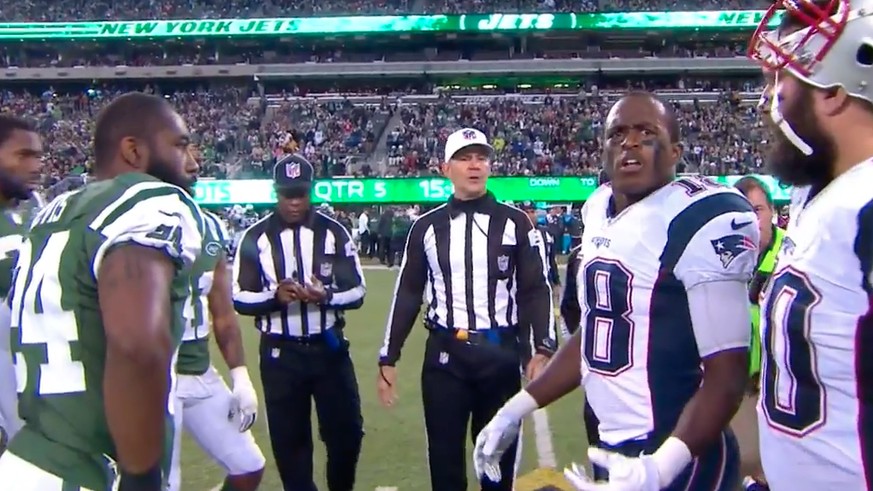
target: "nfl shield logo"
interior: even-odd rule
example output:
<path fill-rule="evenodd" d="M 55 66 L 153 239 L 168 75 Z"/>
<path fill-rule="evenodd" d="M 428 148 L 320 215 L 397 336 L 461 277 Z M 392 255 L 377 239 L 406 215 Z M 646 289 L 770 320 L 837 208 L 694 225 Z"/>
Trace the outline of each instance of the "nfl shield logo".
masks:
<path fill-rule="evenodd" d="M 439 355 L 439 363 L 443 365 L 447 364 L 449 360 L 449 354 L 446 352 L 441 352 Z"/>
<path fill-rule="evenodd" d="M 289 163 L 285 165 L 285 173 L 288 178 L 294 179 L 300 177 L 301 173 L 301 168 L 299 163 L 293 162 L 295 163 Z"/>
<path fill-rule="evenodd" d="M 476 139 L 476 132 L 473 130 L 465 130 L 462 134 L 463 137 L 467 140 L 472 140 Z"/>
<path fill-rule="evenodd" d="M 497 258 L 497 263 L 498 269 L 502 272 L 506 272 L 508 268 L 509 262 L 509 257 L 505 255 L 502 255 Z"/>
<path fill-rule="evenodd" d="M 332 272 L 332 265 L 333 264 L 325 262 L 327 263 L 322 263 L 320 267 L 320 275 L 323 277 L 327 277 L 331 276 Z"/>

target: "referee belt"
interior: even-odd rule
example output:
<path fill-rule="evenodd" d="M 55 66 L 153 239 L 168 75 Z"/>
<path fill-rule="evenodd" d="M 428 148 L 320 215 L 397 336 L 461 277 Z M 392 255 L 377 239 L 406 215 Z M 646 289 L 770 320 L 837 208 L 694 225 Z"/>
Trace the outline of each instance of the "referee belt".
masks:
<path fill-rule="evenodd" d="M 432 334 L 470 344 L 486 344 L 503 345 L 509 342 L 517 342 L 517 326 L 512 326 L 492 328 L 480 330 L 472 330 L 443 327 L 431 322 L 425 322 L 425 326 Z"/>
<path fill-rule="evenodd" d="M 324 347 L 335 349 L 341 346 L 344 339 L 342 328 L 335 327 L 328 330 L 306 336 L 299 336 L 283 335 L 268 333 L 263 333 L 261 340 L 279 348 L 284 346 L 311 347 L 315 348 Z"/>

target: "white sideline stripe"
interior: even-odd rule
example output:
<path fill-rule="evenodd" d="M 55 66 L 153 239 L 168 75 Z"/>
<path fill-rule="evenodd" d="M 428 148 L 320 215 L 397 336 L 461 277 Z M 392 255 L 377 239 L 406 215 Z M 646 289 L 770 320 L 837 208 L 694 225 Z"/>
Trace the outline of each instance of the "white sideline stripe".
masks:
<path fill-rule="evenodd" d="M 220 491 L 222 486 L 223 486 L 223 482 L 222 482 L 215 487 L 210 489 L 209 491 Z"/>
<path fill-rule="evenodd" d="M 553 445 L 552 434 L 550 430 L 547 410 L 544 407 L 533 412 L 532 417 L 534 424 L 534 430 L 538 461 L 538 468 L 556 468 L 556 458 Z"/>
<path fill-rule="evenodd" d="M 390 487 L 380 486 L 375 488 L 375 491 L 398 491 L 398 488 L 396 487 Z"/>

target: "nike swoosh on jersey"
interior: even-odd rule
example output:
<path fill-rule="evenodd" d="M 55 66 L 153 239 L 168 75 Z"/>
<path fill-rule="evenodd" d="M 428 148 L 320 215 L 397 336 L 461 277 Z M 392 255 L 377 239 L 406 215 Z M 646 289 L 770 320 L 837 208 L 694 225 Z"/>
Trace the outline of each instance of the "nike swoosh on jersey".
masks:
<path fill-rule="evenodd" d="M 747 226 L 753 223 L 752 221 L 748 221 L 739 223 L 738 224 L 734 218 L 730 223 L 732 230 L 738 230 Z"/>

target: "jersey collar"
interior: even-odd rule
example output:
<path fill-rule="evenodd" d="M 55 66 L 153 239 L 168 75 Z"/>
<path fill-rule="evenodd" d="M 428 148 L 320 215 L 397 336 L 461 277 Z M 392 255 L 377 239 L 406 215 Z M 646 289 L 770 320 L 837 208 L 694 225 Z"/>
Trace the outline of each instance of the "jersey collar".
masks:
<path fill-rule="evenodd" d="M 483 196 L 470 200 L 460 200 L 453 196 L 449 200 L 447 205 L 452 219 L 458 216 L 462 213 L 478 213 L 488 214 L 492 212 L 496 203 L 496 199 L 489 190 Z"/>

